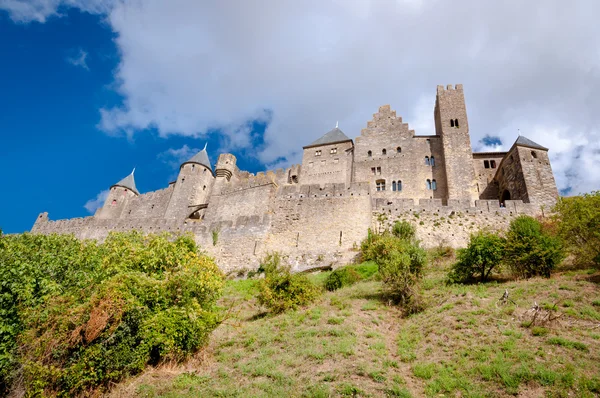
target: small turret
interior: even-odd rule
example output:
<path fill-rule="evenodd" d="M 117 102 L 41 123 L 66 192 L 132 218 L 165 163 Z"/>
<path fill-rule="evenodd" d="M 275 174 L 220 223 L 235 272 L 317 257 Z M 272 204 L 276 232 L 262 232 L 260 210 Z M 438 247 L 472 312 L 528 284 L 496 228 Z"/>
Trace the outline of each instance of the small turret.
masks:
<path fill-rule="evenodd" d="M 217 162 L 216 169 L 216 174 L 217 178 L 221 177 L 225 177 L 229 182 L 235 170 L 236 166 L 236 162 L 237 160 L 235 156 L 231 154 L 221 154 Z"/>
<path fill-rule="evenodd" d="M 178 219 L 185 219 L 202 205 L 206 205 L 211 193 L 215 179 L 205 145 L 204 149 L 185 162 L 181 165 L 178 177 L 174 185 L 173 192 L 166 211 L 165 218 Z"/>
<path fill-rule="evenodd" d="M 136 196 L 139 196 L 139 192 L 136 187 L 134 176 L 135 168 L 129 175 L 110 187 L 109 193 L 102 209 L 98 210 L 95 216 L 104 219 L 111 219 L 120 218 L 121 215 L 127 204 L 129 199 Z"/>

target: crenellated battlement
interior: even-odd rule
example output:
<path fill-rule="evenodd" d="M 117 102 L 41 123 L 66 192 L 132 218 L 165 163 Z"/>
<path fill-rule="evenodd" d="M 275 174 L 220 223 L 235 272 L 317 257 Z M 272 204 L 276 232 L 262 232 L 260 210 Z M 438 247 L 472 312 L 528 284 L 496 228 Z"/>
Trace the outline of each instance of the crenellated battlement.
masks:
<path fill-rule="evenodd" d="M 558 196 L 546 148 L 521 136 L 507 153 L 472 153 L 465 100 L 462 84 L 438 86 L 434 113 L 436 135 L 418 135 L 389 104 L 380 106 L 354 141 L 337 126 L 302 148 L 302 162 L 286 168 L 254 173 L 238 169 L 236 156 L 229 153 L 221 153 L 213 166 L 206 147 L 181 165 L 177 178 L 164 189 L 140 194 L 136 187 L 133 172 L 112 186 L 103 207 L 92 217 L 52 221 L 45 212 L 39 215 L 32 229 L 34 233 L 71 233 L 82 239 L 103 239 L 112 231 L 120 232 L 138 230 L 148 233 L 192 233 L 202 249 L 215 258 L 221 269 L 256 268 L 265 254 L 276 251 L 282 254 L 282 259 L 295 270 L 301 270 L 322 262 L 335 265 L 345 264 L 357 254 L 354 250 L 365 237 L 369 228 L 381 230 L 390 227 L 398 220 L 410 221 L 416 228 L 418 237 L 425 246 L 451 245 L 455 247 L 464 246 L 472 233 L 481 228 L 504 229 L 517 215 L 543 216 L 543 208 L 550 208 Z"/>

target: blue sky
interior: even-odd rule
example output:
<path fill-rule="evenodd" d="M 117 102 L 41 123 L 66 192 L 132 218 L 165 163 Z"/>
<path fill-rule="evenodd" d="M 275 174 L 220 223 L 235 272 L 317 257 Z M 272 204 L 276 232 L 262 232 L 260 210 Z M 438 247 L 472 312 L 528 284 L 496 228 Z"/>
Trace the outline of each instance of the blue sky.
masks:
<path fill-rule="evenodd" d="M 546 0 L 543 7 L 519 0 L 486 3 L 479 0 L 303 0 L 219 0 L 0 0 L 0 74 L 0 227 L 6 232 L 28 231 L 39 212 L 47 211 L 52 220 L 88 215 L 102 192 L 136 168 L 136 182 L 141 193 L 165 187 L 175 175 L 178 163 L 207 144 L 213 163 L 221 151 L 236 154 L 240 168 L 255 172 L 301 162 L 301 148 L 338 124 L 348 136 L 355 139 L 381 105 L 389 104 L 417 134 L 434 134 L 433 113 L 436 85 L 464 84 L 472 146 L 475 151 L 507 150 L 520 133 L 547 148 L 559 191 L 570 194 L 600 190 L 600 57 L 598 49 L 600 1 L 582 0 L 568 5 L 560 0 Z"/>

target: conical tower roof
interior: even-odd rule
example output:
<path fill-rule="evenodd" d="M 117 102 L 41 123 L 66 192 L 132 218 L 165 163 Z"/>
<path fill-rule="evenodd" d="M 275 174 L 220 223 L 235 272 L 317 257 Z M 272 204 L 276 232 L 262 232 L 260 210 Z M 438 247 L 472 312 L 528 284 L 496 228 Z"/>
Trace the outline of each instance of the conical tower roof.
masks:
<path fill-rule="evenodd" d="M 523 136 L 519 135 L 519 136 L 515 142 L 515 145 L 522 146 L 524 146 L 537 149 L 545 150 L 547 151 L 548 149 Z"/>
<path fill-rule="evenodd" d="M 351 141 L 350 137 L 349 139 L 337 126 L 328 132 L 320 138 L 308 145 L 303 147 L 306 148 L 343 142 Z"/>
<path fill-rule="evenodd" d="M 130 190 L 136 194 L 139 195 L 139 193 L 136 187 L 135 181 L 134 179 L 134 175 L 135 167 L 134 170 L 127 176 L 112 186 L 120 186 L 126 188 Z"/>
<path fill-rule="evenodd" d="M 204 149 L 199 152 L 196 154 L 191 158 L 182 164 L 193 163 L 199 164 L 204 166 L 208 168 L 208 169 L 212 171 L 212 169 L 208 155 L 206 149 L 207 146 L 205 145 Z"/>

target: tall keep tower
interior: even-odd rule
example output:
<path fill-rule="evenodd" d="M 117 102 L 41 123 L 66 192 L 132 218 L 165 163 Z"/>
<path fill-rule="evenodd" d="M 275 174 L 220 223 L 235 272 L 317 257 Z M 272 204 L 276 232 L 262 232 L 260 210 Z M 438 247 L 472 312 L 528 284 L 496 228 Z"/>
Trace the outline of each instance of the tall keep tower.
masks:
<path fill-rule="evenodd" d="M 447 185 L 447 200 L 459 199 L 472 202 L 477 199 L 476 184 L 476 179 L 473 162 L 466 108 L 462 84 L 458 84 L 454 87 L 449 84 L 445 90 L 443 86 L 437 86 L 436 102 L 434 112 L 436 135 L 441 136 Z"/>
<path fill-rule="evenodd" d="M 215 179 L 205 146 L 205 148 L 180 166 L 179 174 L 165 214 L 165 218 L 178 219 L 184 219 L 189 217 L 200 208 L 205 208 L 208 203 L 208 199 L 212 190 Z"/>
<path fill-rule="evenodd" d="M 102 219 L 115 219 L 120 217 L 127 204 L 129 199 L 139 195 L 139 193 L 136 187 L 134 177 L 135 168 L 130 174 L 112 186 L 111 187 L 108 195 L 102 208 L 98 210 L 95 216 Z"/>

